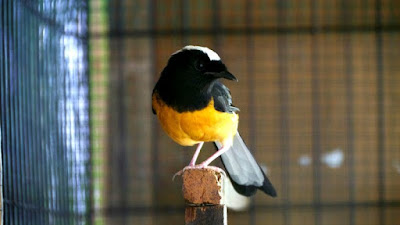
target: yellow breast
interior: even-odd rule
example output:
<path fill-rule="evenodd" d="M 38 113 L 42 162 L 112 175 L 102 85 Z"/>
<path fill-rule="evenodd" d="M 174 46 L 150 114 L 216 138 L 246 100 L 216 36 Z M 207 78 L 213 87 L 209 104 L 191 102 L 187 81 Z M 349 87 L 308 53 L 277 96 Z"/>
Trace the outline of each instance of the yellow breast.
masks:
<path fill-rule="evenodd" d="M 165 132 L 176 142 L 181 145 L 190 146 L 202 142 L 219 141 L 224 144 L 229 144 L 232 140 L 233 136 L 236 134 L 238 125 L 238 115 L 234 113 L 226 113 L 215 110 L 213 98 L 206 108 L 196 111 L 179 113 L 172 108 L 164 103 L 157 97 L 153 94 L 152 102 L 153 108 L 156 112 L 158 118 Z"/>

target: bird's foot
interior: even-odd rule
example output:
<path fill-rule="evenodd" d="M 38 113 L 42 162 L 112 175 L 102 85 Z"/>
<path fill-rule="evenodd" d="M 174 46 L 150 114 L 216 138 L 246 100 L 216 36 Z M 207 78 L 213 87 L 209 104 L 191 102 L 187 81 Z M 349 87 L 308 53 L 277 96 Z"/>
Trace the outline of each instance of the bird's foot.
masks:
<path fill-rule="evenodd" d="M 187 166 L 185 167 L 181 170 L 175 173 L 172 178 L 172 180 L 173 182 L 176 176 L 181 176 L 183 173 L 187 168 L 193 168 L 191 166 Z"/>
<path fill-rule="evenodd" d="M 184 171 L 191 169 L 210 169 L 215 171 L 219 173 L 221 173 L 226 176 L 225 171 L 222 169 L 218 167 L 214 166 L 206 166 L 202 164 L 194 165 L 190 165 L 189 163 L 189 165 L 185 167 L 181 170 L 174 174 L 174 176 L 172 178 L 173 182 L 176 176 L 180 176 L 182 175 Z"/>

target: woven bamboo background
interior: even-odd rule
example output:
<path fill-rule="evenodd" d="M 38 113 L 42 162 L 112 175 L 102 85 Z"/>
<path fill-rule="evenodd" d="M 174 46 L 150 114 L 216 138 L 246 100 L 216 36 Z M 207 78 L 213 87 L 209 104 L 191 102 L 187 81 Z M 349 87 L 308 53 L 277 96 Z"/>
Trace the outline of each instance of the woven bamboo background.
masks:
<path fill-rule="evenodd" d="M 248 212 L 228 212 L 229 224 L 333 224 L 371 224 L 397 224 L 400 220 L 400 114 L 400 2 L 395 0 L 359 1 L 279 1 L 208 0 L 204 1 L 113 1 L 109 3 L 92 0 L 91 5 L 91 72 L 93 131 L 95 181 L 95 217 L 98 224 L 183 224 L 183 201 L 181 197 L 179 182 L 171 182 L 171 176 L 189 162 L 195 148 L 178 146 L 164 134 L 151 111 L 151 91 L 171 53 L 188 44 L 207 46 L 218 52 L 230 71 L 239 78 L 239 83 L 224 82 L 232 91 L 234 103 L 241 109 L 239 130 L 261 165 L 267 167 L 268 173 L 279 193 L 275 200 L 259 193 L 253 198 Z M 205 158 L 215 150 L 207 144 L 199 157 Z"/>

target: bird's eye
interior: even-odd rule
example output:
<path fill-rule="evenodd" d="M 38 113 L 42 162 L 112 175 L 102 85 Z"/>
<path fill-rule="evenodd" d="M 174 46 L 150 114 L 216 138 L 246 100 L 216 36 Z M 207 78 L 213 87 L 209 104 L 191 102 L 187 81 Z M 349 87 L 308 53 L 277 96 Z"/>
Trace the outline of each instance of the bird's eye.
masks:
<path fill-rule="evenodd" d="M 204 62 L 202 61 L 198 61 L 196 64 L 196 69 L 202 71 L 204 70 L 205 66 Z"/>

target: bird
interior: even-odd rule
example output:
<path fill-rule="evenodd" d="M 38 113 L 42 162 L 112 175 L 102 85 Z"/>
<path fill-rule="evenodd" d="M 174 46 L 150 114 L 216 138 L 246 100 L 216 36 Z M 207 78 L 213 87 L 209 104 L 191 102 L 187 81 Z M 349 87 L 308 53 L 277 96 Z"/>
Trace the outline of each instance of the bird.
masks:
<path fill-rule="evenodd" d="M 189 146 L 198 145 L 188 166 L 183 169 L 198 168 L 207 168 L 211 162 L 220 157 L 234 188 L 241 196 L 253 196 L 258 189 L 273 197 L 277 196 L 276 190 L 252 155 L 238 132 L 239 108 L 233 105 L 230 90 L 219 79 L 224 79 L 232 81 L 239 81 L 234 75 L 230 73 L 218 54 L 210 48 L 192 45 L 187 45 L 172 54 L 161 73 L 152 93 L 152 111 L 157 117 L 165 133 L 174 141 L 183 146 Z M 200 164 L 195 164 L 204 142 L 214 142 L 217 151 Z"/>

